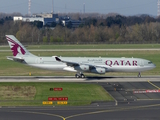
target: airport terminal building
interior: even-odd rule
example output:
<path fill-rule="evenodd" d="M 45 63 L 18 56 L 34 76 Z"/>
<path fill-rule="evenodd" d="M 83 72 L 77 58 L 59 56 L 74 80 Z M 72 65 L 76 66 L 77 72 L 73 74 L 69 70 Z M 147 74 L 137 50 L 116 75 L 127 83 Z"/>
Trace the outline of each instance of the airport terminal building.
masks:
<path fill-rule="evenodd" d="M 76 28 L 80 26 L 79 25 L 83 23 L 82 21 L 78 20 L 73 20 L 69 18 L 71 17 L 65 17 L 67 16 L 63 17 L 64 16 L 59 17 L 58 14 L 54 14 L 50 13 L 52 14 L 35 14 L 31 16 L 26 17 L 25 15 L 25 17 L 21 16 L 14 16 L 13 19 L 16 23 L 16 21 L 31 22 L 39 21 L 43 22 L 43 26 L 47 25 L 51 25 L 53 22 L 57 24 L 60 23 L 61 20 L 63 26 L 66 26 L 71 25 L 72 28 Z"/>
<path fill-rule="evenodd" d="M 59 23 L 59 19 L 58 14 L 34 14 L 36 15 L 32 15 L 31 17 L 15 16 L 12 18 L 14 19 L 12 20 L 17 21 L 32 22 L 39 21 L 43 22 L 43 25 L 50 25 L 52 22 Z"/>

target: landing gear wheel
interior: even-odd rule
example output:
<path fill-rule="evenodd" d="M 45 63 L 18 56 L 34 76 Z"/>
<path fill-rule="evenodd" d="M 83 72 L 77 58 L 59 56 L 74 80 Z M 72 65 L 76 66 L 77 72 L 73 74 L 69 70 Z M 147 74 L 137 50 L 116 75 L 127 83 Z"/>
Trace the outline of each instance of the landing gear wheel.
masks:
<path fill-rule="evenodd" d="M 85 78 L 85 75 L 83 74 L 81 74 L 81 78 Z"/>
<path fill-rule="evenodd" d="M 141 78 L 141 73 L 139 71 L 138 77 Z"/>
<path fill-rule="evenodd" d="M 78 78 L 85 78 L 85 75 L 83 74 L 77 74 L 79 73 L 75 74 L 75 77 Z"/>
<path fill-rule="evenodd" d="M 79 78 L 81 77 L 77 74 L 75 74 L 76 79 L 77 78 Z"/>

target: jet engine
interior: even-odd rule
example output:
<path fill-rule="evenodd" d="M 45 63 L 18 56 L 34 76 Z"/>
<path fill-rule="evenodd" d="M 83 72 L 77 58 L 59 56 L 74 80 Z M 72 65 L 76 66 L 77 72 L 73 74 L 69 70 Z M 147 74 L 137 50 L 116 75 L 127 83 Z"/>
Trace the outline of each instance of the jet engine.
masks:
<path fill-rule="evenodd" d="M 105 68 L 102 68 L 98 67 L 91 70 L 92 73 L 101 74 L 105 74 L 106 71 Z"/>
<path fill-rule="evenodd" d="M 74 69 L 78 71 L 89 71 L 89 66 L 87 65 L 81 65 L 79 66 L 75 66 Z"/>

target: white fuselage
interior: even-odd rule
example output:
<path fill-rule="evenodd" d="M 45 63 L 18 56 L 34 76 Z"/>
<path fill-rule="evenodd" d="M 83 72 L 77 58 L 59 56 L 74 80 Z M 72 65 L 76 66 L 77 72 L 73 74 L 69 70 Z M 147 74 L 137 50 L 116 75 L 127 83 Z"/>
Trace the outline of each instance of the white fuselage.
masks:
<path fill-rule="evenodd" d="M 155 68 L 155 65 L 151 62 L 148 60 L 137 58 L 107 58 L 83 57 L 59 57 L 62 59 L 70 62 L 74 62 L 85 65 L 91 65 L 93 66 L 105 68 L 105 72 L 140 72 L 148 70 Z M 91 72 L 88 70 L 84 71 L 86 70 L 76 69 L 75 67 L 69 66 L 65 63 L 57 61 L 55 58 L 55 56 L 51 57 L 33 57 L 25 56 L 24 59 L 25 59 L 25 63 L 31 66 L 40 68 L 44 69 L 60 71 L 62 70 L 74 72 Z"/>

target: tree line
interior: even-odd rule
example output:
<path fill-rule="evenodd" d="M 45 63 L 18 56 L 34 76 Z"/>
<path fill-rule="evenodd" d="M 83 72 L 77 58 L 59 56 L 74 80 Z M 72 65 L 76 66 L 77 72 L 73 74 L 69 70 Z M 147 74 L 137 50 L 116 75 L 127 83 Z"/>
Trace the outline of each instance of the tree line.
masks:
<path fill-rule="evenodd" d="M 42 26 L 40 22 L 29 23 L 20 21 L 18 22 L 13 22 L 12 17 L 13 16 L 7 16 L 0 18 L 0 34 L 1 38 L 0 40 L 0 44 L 6 44 L 5 35 L 8 34 L 12 34 L 16 36 L 22 43 L 35 44 L 51 44 L 58 43 L 56 44 L 69 43 L 67 44 L 75 43 L 73 44 L 82 43 L 154 43 L 159 43 L 160 41 L 160 19 L 159 17 L 155 18 L 147 15 L 135 16 L 128 16 L 128 17 L 120 15 L 116 15 L 112 16 L 109 16 L 105 18 L 97 16 L 91 17 L 87 17 L 81 18 L 79 15 L 79 20 L 83 21 L 81 25 L 77 28 L 67 27 L 62 26 L 60 23 L 56 25 L 55 24 L 56 28 L 52 28 L 48 26 Z"/>

